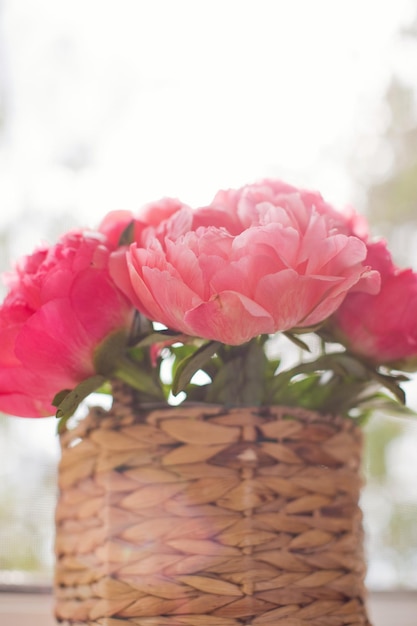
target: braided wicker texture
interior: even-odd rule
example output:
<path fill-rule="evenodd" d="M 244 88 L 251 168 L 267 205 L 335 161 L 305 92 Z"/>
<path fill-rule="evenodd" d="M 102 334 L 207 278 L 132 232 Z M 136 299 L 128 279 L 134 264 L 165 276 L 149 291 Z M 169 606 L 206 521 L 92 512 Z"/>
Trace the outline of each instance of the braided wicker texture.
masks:
<path fill-rule="evenodd" d="M 353 422 L 292 408 L 226 408 L 212 405 L 138 410 L 128 392 L 119 389 L 111 412 L 93 408 L 85 420 L 62 437 L 62 458 L 60 468 L 60 495 L 56 515 L 56 619 L 66 625 L 135 626 L 350 626 L 369 625 L 364 603 L 361 511 L 358 507 L 361 433 Z"/>

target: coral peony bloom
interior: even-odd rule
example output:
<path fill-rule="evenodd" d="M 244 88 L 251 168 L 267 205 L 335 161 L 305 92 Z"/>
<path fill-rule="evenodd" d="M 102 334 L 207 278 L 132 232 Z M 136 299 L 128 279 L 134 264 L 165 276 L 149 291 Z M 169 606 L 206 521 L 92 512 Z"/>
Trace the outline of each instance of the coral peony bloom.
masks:
<path fill-rule="evenodd" d="M 220 341 L 227 344 L 238 345 L 260 334 L 311 326 L 321 322 L 335 311 L 351 288 L 365 275 L 369 275 L 369 289 L 378 289 L 378 272 L 369 273 L 363 264 L 366 254 L 366 246 L 362 241 L 337 229 L 336 223 L 346 224 L 339 214 L 316 195 L 297 191 L 292 187 L 269 181 L 234 192 L 223 192 L 217 195 L 212 206 L 197 211 L 190 231 L 175 238 L 169 234 L 163 239 L 153 238 L 146 249 L 133 243 L 127 252 L 114 254 L 110 265 L 113 278 L 144 315 L 169 327 L 187 334 Z M 210 226 L 210 219 L 218 222 Z"/>
<path fill-rule="evenodd" d="M 108 269 L 109 250 L 103 243 L 104 239 L 101 235 L 75 232 L 64 236 L 54 247 L 44 247 L 22 260 L 14 274 L 8 277 L 9 291 L 0 309 L 0 409 L 10 414 L 31 417 L 39 417 L 56 413 L 51 403 L 56 393 L 64 389 L 71 389 L 87 378 L 95 374 L 94 355 L 96 348 L 111 333 L 125 329 L 127 333 L 132 320 L 133 309 L 125 297 L 117 288 L 110 277 Z"/>
<path fill-rule="evenodd" d="M 113 211 L 107 214 L 101 223 L 98 230 L 105 236 L 108 244 L 114 248 L 118 247 L 124 232 L 128 227 L 132 227 L 130 234 L 132 241 L 145 248 L 155 238 L 163 242 L 165 238 L 176 239 L 183 234 L 201 227 L 215 226 L 219 228 L 224 228 L 232 234 L 239 234 L 244 228 L 237 214 L 222 206 L 208 206 L 193 210 L 188 206 L 173 198 L 164 198 L 159 201 L 148 204 L 142 207 L 137 216 L 129 211 Z"/>
<path fill-rule="evenodd" d="M 337 338 L 354 352 L 377 363 L 396 365 L 401 369 L 414 368 L 417 358 L 417 274 L 410 269 L 399 269 L 394 264 L 384 242 L 368 243 L 367 263 L 381 273 L 381 289 L 378 294 L 352 293 L 348 295 L 331 320 L 331 327 Z"/>
<path fill-rule="evenodd" d="M 165 236 L 176 237 L 192 229 L 193 215 L 191 208 L 176 199 L 170 198 L 164 198 L 159 201 L 147 204 L 140 210 L 138 216 L 129 211 L 113 211 L 107 214 L 101 223 L 98 230 L 105 236 L 108 244 L 114 248 L 118 246 L 122 235 L 126 228 L 132 225 L 132 240 L 140 245 L 145 245 L 154 238 L 163 240 Z"/>
<path fill-rule="evenodd" d="M 326 216 L 327 228 L 336 228 L 338 232 L 348 235 L 354 234 L 351 229 L 350 218 L 337 211 L 329 204 L 323 198 L 318 192 L 300 189 L 279 180 L 265 179 L 257 183 L 245 186 L 239 189 L 222 190 L 217 193 L 212 202 L 212 207 L 226 212 L 237 217 L 240 223 L 242 230 L 250 226 L 262 224 L 266 212 L 273 210 L 280 210 L 289 214 L 297 224 L 303 213 L 308 216 L 311 212 Z"/>

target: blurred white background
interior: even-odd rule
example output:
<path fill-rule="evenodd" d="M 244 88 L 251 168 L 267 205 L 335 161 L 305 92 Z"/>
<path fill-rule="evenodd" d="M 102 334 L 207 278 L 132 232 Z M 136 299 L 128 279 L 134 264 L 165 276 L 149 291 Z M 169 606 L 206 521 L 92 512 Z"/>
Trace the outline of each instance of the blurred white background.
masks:
<path fill-rule="evenodd" d="M 416 64 L 407 55 L 408 44 L 398 34 L 414 17 L 415 3 L 411 0 L 380 3 L 376 0 L 210 0 L 71 0 L 2 0 L 0 5 L 1 37 L 0 60 L 3 128 L 0 155 L 2 222 L 9 221 L 23 212 L 35 211 L 44 216 L 69 214 L 93 225 L 106 211 L 116 208 L 135 208 L 162 195 L 180 196 L 188 203 L 205 204 L 219 187 L 233 186 L 269 175 L 321 190 L 324 195 L 339 205 L 357 200 L 346 166 L 355 141 L 365 135 L 370 139 L 384 127 L 388 113 L 380 102 L 393 72 L 415 81 Z M 373 157 L 373 146 L 364 143 L 361 158 Z M 378 155 L 381 171 L 389 167 L 388 155 Z"/>
<path fill-rule="evenodd" d="M 386 95 L 394 77 L 412 91 L 417 85 L 417 48 L 413 37 L 403 35 L 417 17 L 414 0 L 210 0 L 0 0 L 0 256 L 3 269 L 43 240 L 50 240 L 74 225 L 95 226 L 107 211 L 120 208 L 136 210 L 145 202 L 173 195 L 194 206 L 208 203 L 218 188 L 237 186 L 269 175 L 298 185 L 317 189 L 338 208 L 351 203 L 364 212 L 368 207 L 368 187 L 388 178 L 395 165 L 395 152 L 384 139 L 394 114 Z M 54 486 L 53 474 L 57 456 L 54 420 L 33 421 L 4 418 L 0 423 L 0 568 L 9 571 L 23 569 L 50 571 L 51 552 Z M 417 536 L 408 534 L 415 525 L 417 497 L 414 476 L 417 435 L 415 424 L 385 423 L 373 438 L 373 463 L 380 463 L 379 473 L 371 474 L 364 501 L 371 540 L 370 583 L 375 586 L 417 585 Z M 391 541 L 400 523 L 397 543 Z"/>

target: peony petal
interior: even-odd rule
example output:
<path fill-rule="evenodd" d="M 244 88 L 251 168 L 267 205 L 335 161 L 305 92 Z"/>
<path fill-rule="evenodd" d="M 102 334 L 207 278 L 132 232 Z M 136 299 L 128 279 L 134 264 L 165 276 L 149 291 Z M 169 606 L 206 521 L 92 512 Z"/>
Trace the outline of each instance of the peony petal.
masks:
<path fill-rule="evenodd" d="M 175 275 L 179 278 L 194 292 L 199 295 L 200 298 L 204 298 L 207 285 L 198 261 L 194 251 L 184 245 L 176 245 L 168 239 L 166 242 L 166 258 L 171 267 L 175 267 Z"/>
<path fill-rule="evenodd" d="M 0 411 L 3 413 L 19 417 L 34 418 L 51 417 L 56 413 L 56 408 L 47 400 L 44 401 L 30 397 L 22 393 L 9 393 L 8 391 L 2 392 L 1 387 L 0 388 Z"/>
<path fill-rule="evenodd" d="M 133 308 L 123 294 L 116 287 L 106 272 L 92 269 L 80 273 L 74 279 L 69 297 L 71 310 L 72 309 L 88 335 L 91 344 L 96 344 L 100 342 L 116 328 L 122 327 L 129 328 L 133 320 Z"/>
<path fill-rule="evenodd" d="M 205 338 L 220 341 L 226 344 L 239 345 L 248 341 L 257 335 L 274 332 L 274 325 L 272 317 L 261 307 L 253 301 L 238 293 L 232 292 L 223 292 L 208 302 L 202 304 L 187 312 L 184 319 L 192 334 Z"/>
<path fill-rule="evenodd" d="M 343 279 L 332 277 L 312 277 L 300 276 L 292 268 L 273 275 L 263 277 L 259 282 L 256 294 L 256 299 L 265 309 L 269 310 L 274 320 L 275 331 L 284 331 L 296 327 L 309 325 L 304 321 L 318 305 Z M 321 321 L 333 312 L 333 308 L 329 313 L 323 310 Z"/>
<path fill-rule="evenodd" d="M 393 273 L 391 267 L 387 266 L 387 275 L 382 276 L 381 292 L 374 296 L 363 293 L 355 293 L 349 294 L 331 321 L 331 326 L 343 343 L 347 344 L 352 351 L 380 363 L 396 363 L 402 369 L 408 369 L 409 365 L 414 369 L 417 356 L 417 325 L 415 315 L 417 304 L 417 274 L 410 269 L 399 271 Z"/>
<path fill-rule="evenodd" d="M 214 226 L 217 228 L 225 228 L 229 234 L 236 235 L 242 232 L 243 227 L 238 218 L 237 215 L 229 211 L 213 207 L 203 207 L 193 212 L 193 222 L 192 227 L 194 231 L 201 227 L 205 228 Z"/>
<path fill-rule="evenodd" d="M 277 262 L 271 257 L 266 255 L 256 254 L 249 254 L 236 261 L 231 261 L 226 264 L 223 260 L 211 274 L 210 279 L 210 284 L 212 295 L 218 294 L 224 291 L 233 291 L 254 299 L 259 280 L 266 274 L 274 273 L 277 268 Z M 202 265 L 205 259 L 200 259 Z"/>
<path fill-rule="evenodd" d="M 274 273 L 281 269 L 291 267 L 295 268 L 298 262 L 300 243 L 300 237 L 296 230 L 290 227 L 286 228 L 279 224 L 268 224 L 270 225 L 259 227 L 254 227 L 246 231 L 236 238 L 233 244 L 233 253 L 234 257 L 242 255 L 263 255 L 269 257 L 275 264 L 275 268 Z"/>
<path fill-rule="evenodd" d="M 193 334 L 192 330 L 184 320 L 184 316 L 187 311 L 197 306 L 201 303 L 201 298 L 196 294 L 179 278 L 170 274 L 169 271 L 162 271 L 145 267 L 143 269 L 143 282 L 148 290 L 149 298 L 147 304 L 151 313 L 151 319 L 164 324 L 168 327 L 173 329 L 182 331 L 188 334 Z"/>
<path fill-rule="evenodd" d="M 119 245 L 120 240 L 125 230 L 134 219 L 133 215 L 130 211 L 122 210 L 116 210 L 107 214 L 101 222 L 98 228 L 99 232 L 105 236 L 107 245 L 112 248 L 116 249 Z"/>
<path fill-rule="evenodd" d="M 34 314 L 23 326 L 16 340 L 15 351 L 23 366 L 36 372 L 40 375 L 48 376 L 51 381 L 57 381 L 57 391 L 64 388 L 71 388 L 80 381 L 94 374 L 92 360 L 93 344 L 71 307 L 68 299 L 52 300 Z"/>
<path fill-rule="evenodd" d="M 134 256 L 135 248 L 133 245 L 131 251 L 119 250 L 112 254 L 109 261 L 109 269 L 110 275 L 114 282 L 129 300 L 131 304 L 147 317 L 153 317 L 146 307 L 145 303 L 150 297 L 146 286 L 137 271 L 134 262 Z"/>
<path fill-rule="evenodd" d="M 55 246 L 37 252 L 23 260 L 10 284 L 10 290 L 0 310 L 0 339 L 2 343 L 2 352 L 0 356 L 0 407 L 3 398 L 8 407 L 15 407 L 14 413 L 45 414 L 45 405 L 50 415 L 50 404 L 54 396 L 63 389 L 70 389 L 95 373 L 94 354 L 97 345 L 108 335 L 120 330 L 128 331 L 132 318 L 132 306 L 112 281 L 108 272 L 109 249 L 102 243 L 107 240 L 101 233 L 74 231 L 63 236 Z"/>
<path fill-rule="evenodd" d="M 301 326 L 306 327 L 313 326 L 322 322 L 334 313 L 342 303 L 346 294 L 344 290 L 335 292 L 329 291 L 322 299 L 307 315 L 302 321 Z"/>
<path fill-rule="evenodd" d="M 164 286 L 170 282 L 172 277 L 176 277 L 176 269 L 170 264 L 166 260 L 158 242 L 154 242 L 155 246 L 151 249 L 145 250 L 133 245 L 126 254 L 126 259 L 129 281 L 127 294 L 134 306 L 144 315 L 155 322 L 166 323 L 164 321 L 169 315 L 170 304 L 164 296 Z M 159 301 L 154 294 L 159 292 L 162 286 L 162 293 L 160 299 L 162 306 L 160 306 Z M 183 285 L 182 281 L 177 276 L 177 281 L 176 285 Z"/>
<path fill-rule="evenodd" d="M 319 248 L 319 254 L 310 255 L 310 260 L 307 271 L 312 274 L 325 273 L 331 275 L 340 275 L 346 268 L 348 271 L 364 261 L 366 257 L 366 247 L 364 243 L 355 237 L 346 237 L 342 234 L 328 237 L 321 241 Z M 317 251 L 317 241 L 315 246 Z"/>
<path fill-rule="evenodd" d="M 186 209 L 186 212 L 189 213 L 190 209 L 177 198 L 173 198 L 165 197 L 158 201 L 149 203 L 143 206 L 140 212 L 139 217 L 140 220 L 147 225 L 157 227 L 178 214 L 182 209 Z"/>

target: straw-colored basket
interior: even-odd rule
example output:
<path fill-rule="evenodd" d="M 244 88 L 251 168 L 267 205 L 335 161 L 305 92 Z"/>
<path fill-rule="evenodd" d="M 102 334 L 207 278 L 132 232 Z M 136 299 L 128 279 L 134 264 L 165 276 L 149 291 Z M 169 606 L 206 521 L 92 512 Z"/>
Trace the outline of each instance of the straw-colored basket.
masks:
<path fill-rule="evenodd" d="M 56 516 L 56 618 L 65 625 L 135 626 L 349 626 L 370 625 L 364 605 L 364 569 L 361 516 L 359 508 L 361 432 L 352 421 L 292 408 L 274 407 L 236 408 L 208 405 L 145 409 L 135 406 L 133 394 L 122 387 L 116 389 L 112 411 L 94 409 L 75 429 L 62 435 L 62 460 L 60 466 L 60 495 Z"/>

